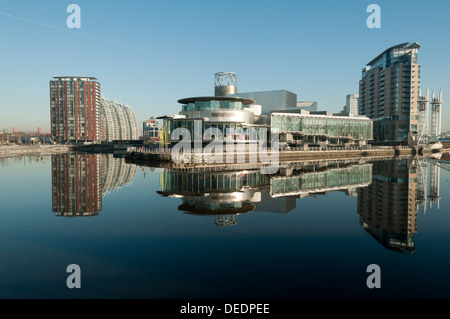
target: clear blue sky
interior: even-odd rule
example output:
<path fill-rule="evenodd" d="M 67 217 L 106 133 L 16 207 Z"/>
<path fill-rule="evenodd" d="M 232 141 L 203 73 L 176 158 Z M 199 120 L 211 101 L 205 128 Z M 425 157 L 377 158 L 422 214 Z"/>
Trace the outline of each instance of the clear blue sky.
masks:
<path fill-rule="evenodd" d="M 40 126 L 49 132 L 49 82 L 53 76 L 69 75 L 94 76 L 100 81 L 102 94 L 132 105 L 139 123 L 151 116 L 177 113 L 181 110 L 177 100 L 184 97 L 204 95 L 213 95 L 214 73 L 224 71 L 236 72 L 238 76 L 238 92 L 286 89 L 298 94 L 298 100 L 318 100 L 320 110 L 341 111 L 348 93 L 357 93 L 362 68 L 373 58 L 387 48 L 403 42 L 418 42 L 420 46 L 421 86 L 443 91 L 443 130 L 450 129 L 450 91 L 450 23 L 450 0 L 417 1 L 409 0 L 383 1 L 285 1 L 243 0 L 211 1 L 152 1 L 48 0 L 42 1 L 2 0 L 0 6 L 0 66 L 0 129 L 16 126 L 21 130 L 35 130 Z M 81 29 L 67 29 L 67 7 L 71 2 L 81 6 Z M 368 29 L 366 6 L 376 2 L 381 8 L 381 29 Z"/>

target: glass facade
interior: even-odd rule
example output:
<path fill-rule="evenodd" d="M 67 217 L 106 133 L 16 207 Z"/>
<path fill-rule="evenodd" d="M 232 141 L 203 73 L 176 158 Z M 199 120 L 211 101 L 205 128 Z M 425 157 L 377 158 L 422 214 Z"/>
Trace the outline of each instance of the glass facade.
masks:
<path fill-rule="evenodd" d="M 355 140 L 368 140 L 372 139 L 372 121 L 367 119 L 326 116 L 311 116 L 305 115 L 273 113 L 271 117 L 271 127 L 278 129 L 281 133 L 285 132 L 303 134 L 301 135 L 322 136 L 326 136 L 330 138 L 347 138 Z"/>
<path fill-rule="evenodd" d="M 206 142 L 215 140 L 220 141 L 234 140 L 237 141 L 258 141 L 261 136 L 264 132 L 261 132 L 261 128 L 265 128 L 265 132 L 269 131 L 269 127 L 255 127 L 243 125 L 242 123 L 232 122 L 206 122 L 201 119 L 194 119 L 184 118 L 180 119 L 166 118 L 164 121 L 164 137 L 166 141 L 172 141 L 171 134 L 172 131 L 178 128 L 184 128 L 188 130 L 191 135 L 191 140 L 194 141 L 196 137 L 201 137 L 201 140 Z M 198 121 L 198 125 L 195 125 L 195 121 Z"/>
<path fill-rule="evenodd" d="M 243 106 L 242 102 L 230 101 L 217 101 L 211 100 L 213 101 L 196 101 L 182 106 L 182 110 L 185 111 L 190 111 L 211 110 L 242 110 Z"/>

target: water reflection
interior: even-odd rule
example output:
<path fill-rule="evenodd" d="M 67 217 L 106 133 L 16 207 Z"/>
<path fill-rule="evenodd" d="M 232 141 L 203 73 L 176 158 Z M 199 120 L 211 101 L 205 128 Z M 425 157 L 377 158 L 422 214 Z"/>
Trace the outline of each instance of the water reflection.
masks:
<path fill-rule="evenodd" d="M 411 253 L 415 251 L 413 237 L 417 230 L 417 226 L 416 222 L 417 216 L 416 197 L 417 175 L 417 167 L 415 161 L 408 159 L 385 161 L 374 163 L 373 170 L 372 183 L 368 187 L 359 189 L 358 198 L 358 211 L 362 227 L 385 247 L 398 252 L 406 252 Z"/>
<path fill-rule="evenodd" d="M 159 174 L 160 184 L 159 195 L 180 199 L 178 210 L 190 215 L 214 215 L 216 225 L 224 227 L 237 225 L 239 214 L 254 214 L 261 211 L 285 214 L 296 209 L 298 201 L 306 197 L 312 198 L 338 191 L 357 198 L 355 210 L 358 214 L 361 227 L 387 249 L 401 253 L 411 253 L 415 252 L 414 237 L 417 232 L 417 215 L 419 211 L 426 213 L 428 207 L 436 206 L 439 210 L 440 194 L 440 168 L 450 170 L 449 162 L 444 159 L 440 160 L 421 158 L 398 158 L 392 159 L 343 160 L 296 162 L 281 165 L 277 174 L 271 175 L 261 174 L 260 169 L 250 170 L 216 171 L 203 168 L 179 168 L 161 169 Z M 96 216 L 102 209 L 103 199 L 110 194 L 131 183 L 136 175 L 137 166 L 108 154 L 79 153 L 52 155 L 52 210 L 58 216 L 74 217 L 79 216 Z"/>
<path fill-rule="evenodd" d="M 302 198 L 328 194 L 334 191 L 340 191 L 349 196 L 357 196 L 357 212 L 360 217 L 360 224 L 368 234 L 372 236 L 386 248 L 399 253 L 413 253 L 415 249 L 413 238 L 417 231 L 417 214 L 420 209 L 425 213 L 428 205 L 436 205 L 439 209 L 440 191 L 440 168 L 450 169 L 444 161 L 422 158 L 398 158 L 394 159 L 372 159 L 365 161 L 330 161 L 289 163 L 283 166 L 276 175 L 264 175 L 258 170 L 226 171 L 201 171 L 201 169 L 164 169 L 160 175 L 160 194 L 169 197 L 180 198 L 182 202 L 178 209 L 188 214 L 205 215 L 216 215 L 215 224 L 221 226 L 237 225 L 239 214 L 260 211 L 286 213 L 296 208 L 297 200 Z"/>
<path fill-rule="evenodd" d="M 116 190 L 131 183 L 135 176 L 137 168 L 135 165 L 127 164 L 120 158 L 115 158 L 110 154 L 99 154 L 77 153 L 75 154 L 60 154 L 51 156 L 52 168 L 52 211 L 57 213 L 56 216 L 74 217 L 85 216 L 96 216 L 102 209 L 102 203 L 103 197 Z"/>
<path fill-rule="evenodd" d="M 343 191 L 349 195 L 355 195 L 356 189 L 370 185 L 372 173 L 372 164 L 340 161 L 333 162 L 300 162 L 283 165 L 278 174 L 274 175 L 262 174 L 260 170 L 225 171 L 199 171 L 195 169 L 186 170 L 166 169 L 161 173 L 160 180 L 161 191 L 157 192 L 164 196 L 182 198 L 182 204 L 177 208 L 189 214 L 208 215 L 216 215 L 216 224 L 222 226 L 237 225 L 237 215 L 254 211 L 266 211 L 278 213 L 286 213 L 296 208 L 296 198 L 312 197 L 318 194 L 326 194 L 332 191 Z"/>

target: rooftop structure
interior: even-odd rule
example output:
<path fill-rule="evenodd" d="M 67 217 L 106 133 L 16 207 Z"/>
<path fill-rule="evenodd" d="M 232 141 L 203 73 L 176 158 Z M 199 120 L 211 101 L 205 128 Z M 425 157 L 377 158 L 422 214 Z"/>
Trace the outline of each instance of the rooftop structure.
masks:
<path fill-rule="evenodd" d="M 215 96 L 226 96 L 237 93 L 237 77 L 236 73 L 230 72 L 219 72 L 215 74 Z"/>

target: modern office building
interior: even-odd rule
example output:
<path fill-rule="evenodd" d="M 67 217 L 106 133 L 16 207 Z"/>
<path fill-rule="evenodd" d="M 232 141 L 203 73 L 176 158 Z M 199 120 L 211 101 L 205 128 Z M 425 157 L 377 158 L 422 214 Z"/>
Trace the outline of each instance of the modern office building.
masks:
<path fill-rule="evenodd" d="M 272 111 L 270 118 L 270 125 L 272 129 L 278 129 L 280 136 L 280 143 L 285 143 L 291 145 L 306 145 L 311 144 L 315 145 L 319 144 L 324 145 L 351 145 L 356 144 L 361 146 L 366 144 L 368 140 L 372 140 L 372 121 L 368 118 L 364 116 L 351 116 L 347 114 L 336 114 L 324 111 L 320 112 L 312 112 L 302 111 L 297 113 L 277 111 Z"/>
<path fill-rule="evenodd" d="M 18 128 L 17 127 L 13 127 L 13 131 L 12 129 L 13 133 L 14 134 L 18 134 Z"/>
<path fill-rule="evenodd" d="M 346 97 L 346 104 L 344 107 L 344 113 L 347 113 L 353 115 L 358 115 L 359 103 L 359 95 L 357 94 L 348 94 Z"/>
<path fill-rule="evenodd" d="M 75 77 L 67 76 L 65 77 L 55 77 L 50 82 L 50 94 L 51 134 L 53 140 L 62 143 L 75 143 L 100 142 L 104 135 L 102 127 L 100 92 L 100 83 L 93 77 Z"/>
<path fill-rule="evenodd" d="M 359 114 L 364 115 L 373 120 L 374 141 L 416 144 L 417 140 L 418 124 L 418 100 L 420 84 L 420 66 L 418 62 L 418 51 L 421 46 L 417 43 L 403 43 L 385 50 L 371 61 L 367 65 L 362 71 L 362 78 L 359 84 L 359 93 L 360 101 Z"/>
<path fill-rule="evenodd" d="M 44 134 L 43 129 L 42 127 L 38 127 L 38 135 L 43 135 Z"/>
<path fill-rule="evenodd" d="M 171 135 L 172 131 L 178 128 L 185 128 L 189 130 L 193 142 L 196 136 L 204 142 L 209 142 L 213 140 L 224 141 L 242 141 L 251 142 L 258 141 L 262 138 L 268 138 L 263 134 L 270 134 L 271 129 L 279 130 L 281 145 L 292 144 L 331 144 L 344 145 L 353 144 L 364 145 L 367 141 L 372 139 L 372 121 L 364 116 L 337 115 L 329 112 L 309 112 L 297 106 L 297 97 L 294 93 L 284 90 L 273 91 L 244 93 L 235 93 L 227 95 L 185 98 L 178 101 L 182 106 L 182 111 L 177 115 L 159 117 L 164 120 L 163 131 L 163 139 L 166 144 L 178 143 L 178 137 L 172 141 Z M 220 88 L 215 89 L 216 94 L 226 94 L 237 91 L 237 87 L 232 87 L 236 82 L 235 78 L 230 82 L 226 82 L 216 79 L 215 84 L 220 84 Z M 216 73 L 216 77 L 230 76 L 235 74 Z"/>
<path fill-rule="evenodd" d="M 125 104 L 110 100 L 102 96 L 101 101 L 103 124 L 104 136 L 103 140 L 110 142 L 116 140 L 137 140 L 139 136 L 137 123 L 135 115 L 130 106 Z"/>
<path fill-rule="evenodd" d="M 162 132 L 162 126 L 160 125 L 158 120 L 153 117 L 150 118 L 150 119 L 143 122 L 143 137 L 145 140 L 149 140 L 152 142 L 158 142 L 160 139 Z"/>

